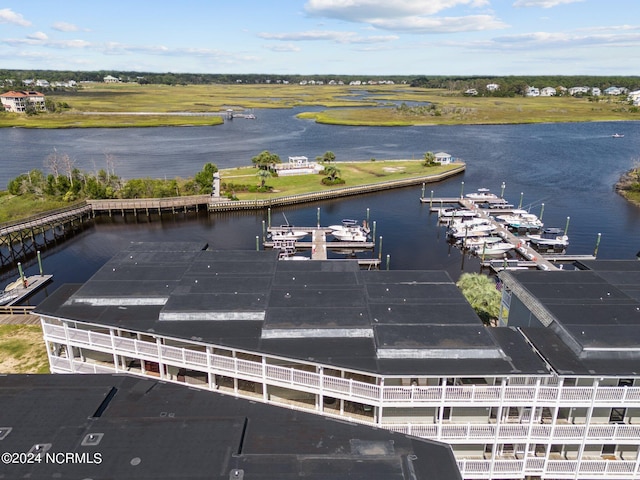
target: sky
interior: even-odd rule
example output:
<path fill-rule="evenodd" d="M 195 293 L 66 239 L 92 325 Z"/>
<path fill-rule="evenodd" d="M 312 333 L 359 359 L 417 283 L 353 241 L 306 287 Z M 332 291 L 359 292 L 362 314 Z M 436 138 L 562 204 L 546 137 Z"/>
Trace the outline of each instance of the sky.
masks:
<path fill-rule="evenodd" d="M 640 0 L 213 0 L 109 0 L 28 0 L 0 0 L 0 68 L 18 69 L 85 70 L 192 73 L 342 75 L 640 75 Z"/>

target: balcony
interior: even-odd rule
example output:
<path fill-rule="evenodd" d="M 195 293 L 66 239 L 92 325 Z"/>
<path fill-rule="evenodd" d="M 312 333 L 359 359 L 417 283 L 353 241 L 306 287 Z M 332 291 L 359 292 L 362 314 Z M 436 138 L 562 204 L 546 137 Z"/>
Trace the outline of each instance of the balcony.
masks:
<path fill-rule="evenodd" d="M 148 361 L 168 364 L 183 368 L 207 371 L 236 378 L 292 388 L 312 393 L 322 391 L 323 395 L 363 402 L 368 404 L 392 407 L 423 406 L 493 406 L 503 403 L 513 406 L 525 406 L 610 407 L 614 405 L 640 408 L 640 387 L 570 387 L 523 385 L 506 385 L 402 386 L 384 386 L 305 370 L 199 351 L 203 346 L 194 344 L 193 349 L 159 344 L 135 339 L 44 323 L 43 325 L 45 340 Z"/>

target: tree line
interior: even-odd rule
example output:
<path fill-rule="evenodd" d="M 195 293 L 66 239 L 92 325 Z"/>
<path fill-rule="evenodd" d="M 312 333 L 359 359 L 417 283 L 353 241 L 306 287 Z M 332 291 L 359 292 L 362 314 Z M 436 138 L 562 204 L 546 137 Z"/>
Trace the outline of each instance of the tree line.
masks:
<path fill-rule="evenodd" d="M 148 198 L 172 197 L 186 195 L 211 194 L 213 174 L 219 170 L 214 163 L 206 163 L 201 170 L 188 179 L 160 179 L 144 178 L 124 180 L 115 173 L 115 158 L 106 154 L 106 167 L 92 172 L 83 171 L 76 167 L 72 158 L 67 154 L 62 154 L 55 151 L 45 159 L 44 165 L 50 173 L 46 173 L 39 169 L 30 170 L 9 181 L 7 189 L 10 194 L 18 196 L 29 196 L 37 198 L 49 198 L 70 202 L 83 199 Z"/>
<path fill-rule="evenodd" d="M 458 92 L 470 88 L 476 88 L 479 92 L 486 91 L 486 84 L 496 83 L 501 86 L 497 92 L 487 92 L 499 96 L 523 94 L 525 86 L 535 86 L 539 88 L 564 86 L 568 88 L 574 86 L 595 86 L 604 90 L 611 86 L 623 87 L 633 90 L 640 89 L 640 76 L 620 76 L 616 75 L 604 76 L 575 75 L 571 76 L 553 75 L 511 76 L 457 76 L 435 75 L 412 76 L 402 75 L 347 75 L 325 74 L 310 75 L 290 74 L 215 74 L 167 72 L 163 73 L 151 72 L 107 70 L 89 71 L 54 70 L 34 70 L 0 69 L 0 83 L 4 82 L 4 88 L 19 88 L 22 81 L 26 79 L 45 79 L 52 83 L 73 80 L 80 82 L 86 81 L 101 82 L 108 74 L 124 81 L 153 84 L 178 85 L 197 84 L 261 84 L 281 82 L 298 83 L 303 80 L 310 80 L 327 82 L 341 80 L 346 83 L 355 80 L 365 81 L 374 80 L 390 80 L 396 83 L 406 83 L 415 87 L 440 88 Z M 13 86 L 6 82 L 7 79 L 15 80 Z"/>
<path fill-rule="evenodd" d="M 503 76 L 499 77 L 487 76 L 440 76 L 436 77 L 424 76 L 412 79 L 410 85 L 414 87 L 433 88 L 445 89 L 455 93 L 469 89 L 476 89 L 480 95 L 501 97 L 520 96 L 525 95 L 527 87 L 534 86 L 539 88 L 550 87 L 556 88 L 562 86 L 568 88 L 576 86 L 598 87 L 602 90 L 613 86 L 626 88 L 631 91 L 640 89 L 640 76 L 592 76 L 580 75 L 568 76 L 555 75 L 551 76 Z M 486 86 L 493 83 L 498 84 L 500 89 L 493 91 L 488 90 Z"/>

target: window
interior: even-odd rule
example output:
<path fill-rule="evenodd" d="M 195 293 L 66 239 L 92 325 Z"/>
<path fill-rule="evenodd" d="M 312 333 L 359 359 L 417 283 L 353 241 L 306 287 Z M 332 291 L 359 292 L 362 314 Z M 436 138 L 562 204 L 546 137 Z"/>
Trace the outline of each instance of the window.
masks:
<path fill-rule="evenodd" d="M 602 455 L 615 455 L 616 450 L 616 446 L 615 444 L 613 445 L 603 445 L 602 450 Z"/>
<path fill-rule="evenodd" d="M 634 382 L 634 380 L 632 379 L 619 379 L 618 386 L 623 387 L 632 387 Z"/>
<path fill-rule="evenodd" d="M 626 409 L 624 408 L 612 408 L 611 411 L 609 421 L 611 423 L 624 423 L 626 413 Z"/>

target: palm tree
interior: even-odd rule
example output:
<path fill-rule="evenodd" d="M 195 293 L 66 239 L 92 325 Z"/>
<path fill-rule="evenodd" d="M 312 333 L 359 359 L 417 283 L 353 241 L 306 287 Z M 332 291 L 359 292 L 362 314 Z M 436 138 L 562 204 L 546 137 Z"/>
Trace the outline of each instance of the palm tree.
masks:
<path fill-rule="evenodd" d="M 261 169 L 257 172 L 257 176 L 260 178 L 261 182 L 261 188 L 262 190 L 265 186 L 266 181 L 270 176 L 270 174 L 268 170 Z"/>
<path fill-rule="evenodd" d="M 330 163 L 335 160 L 336 156 L 335 155 L 332 151 L 326 151 L 323 156 L 321 160 L 327 163 Z"/>
<path fill-rule="evenodd" d="M 333 182 L 340 177 L 340 170 L 336 167 L 332 165 L 330 165 L 324 168 L 325 173 L 330 180 L 332 182 Z"/>
<path fill-rule="evenodd" d="M 494 280 L 483 274 L 471 273 L 463 273 L 456 284 L 461 290 L 466 299 L 485 325 L 490 325 L 492 320 L 498 319 L 500 308 L 501 294 L 497 289 Z"/>
<path fill-rule="evenodd" d="M 429 151 L 425 153 L 423 159 L 424 157 L 423 165 L 425 166 L 429 166 L 434 164 L 436 158 L 434 153 L 430 151 Z"/>

